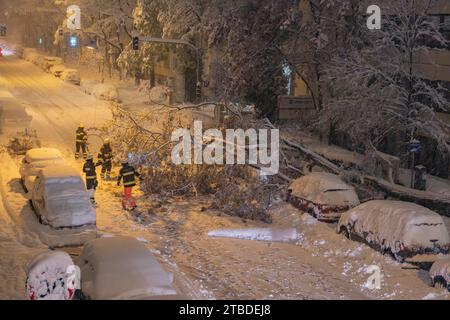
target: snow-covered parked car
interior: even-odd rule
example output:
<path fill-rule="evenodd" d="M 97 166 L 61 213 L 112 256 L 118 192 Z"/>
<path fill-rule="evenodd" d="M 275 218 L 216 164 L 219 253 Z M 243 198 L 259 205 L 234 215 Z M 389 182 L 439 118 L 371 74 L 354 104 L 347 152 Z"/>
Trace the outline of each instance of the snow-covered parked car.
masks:
<path fill-rule="evenodd" d="M 82 277 L 81 285 L 81 289 L 84 295 L 94 300 L 174 300 L 178 299 L 177 292 L 172 286 L 173 276 L 165 271 L 145 246 L 145 245 L 133 238 L 125 237 L 114 237 L 110 238 L 103 238 L 92 240 L 85 245 L 79 258 L 77 263 L 80 268 Z"/>
<path fill-rule="evenodd" d="M 78 70 L 74 69 L 64 69 L 60 76 L 61 80 L 65 81 L 65 82 L 80 86 L 81 84 L 81 78 Z"/>
<path fill-rule="evenodd" d="M 450 246 L 450 238 L 442 217 L 438 214 L 428 209 L 413 203 L 398 201 L 392 201 L 376 200 L 365 203 L 342 214 L 341 218 L 338 224 L 338 232 L 345 234 L 348 238 L 367 243 L 370 246 L 384 253 L 391 253 L 397 260 L 402 261 L 407 258 L 423 254 L 448 254 Z"/>
<path fill-rule="evenodd" d="M 54 228 L 72 228 L 96 224 L 96 212 L 93 206 L 83 180 L 77 171 L 68 165 L 55 166 L 47 167 L 41 170 L 35 180 L 31 195 L 31 203 L 41 223 L 49 225 Z"/>
<path fill-rule="evenodd" d="M 50 72 L 51 67 L 55 66 L 56 65 L 60 65 L 63 63 L 63 59 L 58 57 L 47 56 L 45 57 L 44 58 L 44 65 L 43 67 L 45 72 Z"/>
<path fill-rule="evenodd" d="M 26 284 L 26 289 L 28 300 L 71 300 L 75 293 L 76 289 L 79 289 L 80 282 L 79 275 L 69 254 L 61 251 L 48 251 L 36 256 L 28 265 L 26 271 L 27 275 Z"/>
<path fill-rule="evenodd" d="M 447 259 L 441 259 L 436 261 L 431 268 L 429 273 L 432 280 L 432 283 L 434 287 L 440 287 L 448 289 L 450 292 L 450 258 L 445 258 Z"/>
<path fill-rule="evenodd" d="M 360 204 L 359 199 L 353 187 L 343 182 L 339 176 L 333 174 L 322 172 L 316 172 L 307 175 L 296 180 L 290 185 L 288 192 L 288 201 L 297 208 L 310 214 L 314 217 L 321 221 L 330 222 L 337 222 L 342 213 Z"/>
<path fill-rule="evenodd" d="M 48 166 L 60 165 L 64 164 L 63 156 L 59 150 L 51 148 L 39 148 L 37 149 L 32 149 L 27 152 L 23 160 L 20 169 L 21 180 L 24 187 L 27 192 L 33 189 L 34 180 L 41 170 Z"/>
<path fill-rule="evenodd" d="M 63 64 L 59 64 L 52 66 L 49 68 L 49 72 L 54 76 L 58 78 L 60 78 L 62 74 L 66 68 Z"/>

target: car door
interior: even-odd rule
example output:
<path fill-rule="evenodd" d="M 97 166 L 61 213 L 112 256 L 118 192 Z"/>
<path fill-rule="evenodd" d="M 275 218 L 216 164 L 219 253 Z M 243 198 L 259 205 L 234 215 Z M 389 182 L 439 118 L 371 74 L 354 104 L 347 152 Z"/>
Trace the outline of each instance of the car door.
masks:
<path fill-rule="evenodd" d="M 37 177 L 35 181 L 32 198 L 33 206 L 39 215 L 42 215 L 42 212 L 44 212 L 45 208 L 44 188 L 44 184 L 43 181 L 41 177 Z"/>

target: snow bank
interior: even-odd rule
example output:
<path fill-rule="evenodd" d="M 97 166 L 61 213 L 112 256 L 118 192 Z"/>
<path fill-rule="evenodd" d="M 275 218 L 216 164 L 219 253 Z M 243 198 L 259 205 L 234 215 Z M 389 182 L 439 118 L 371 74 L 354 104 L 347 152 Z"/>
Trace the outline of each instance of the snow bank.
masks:
<path fill-rule="evenodd" d="M 95 96 L 97 99 L 101 100 L 110 101 L 114 101 L 119 102 L 119 94 L 117 89 L 114 85 L 108 84 L 98 84 L 93 86 L 91 94 Z"/>
<path fill-rule="evenodd" d="M 342 227 L 346 227 L 351 233 L 355 234 L 364 239 L 368 242 L 380 246 L 382 250 L 389 250 L 394 253 L 399 254 L 438 252 L 438 251 L 447 252 L 450 246 L 450 238 L 442 217 L 438 214 L 428 209 L 412 203 L 397 201 L 380 201 L 379 200 L 365 203 L 343 214 L 338 225 L 340 231 Z"/>
<path fill-rule="evenodd" d="M 339 176 L 333 174 L 322 172 L 315 172 L 298 179 L 292 183 L 289 189 L 292 196 L 310 201 L 316 204 L 321 204 L 337 206 L 348 206 L 350 207 L 358 205 L 360 203 L 357 195 L 353 187 L 343 182 Z"/>
<path fill-rule="evenodd" d="M 80 256 L 78 264 L 81 270 L 82 276 L 82 288 L 83 292 L 95 300 L 140 299 L 155 296 L 169 296 L 178 294 L 172 286 L 173 276 L 162 269 L 157 261 L 145 246 L 134 238 L 126 237 L 109 237 L 94 240 L 86 244 Z"/>
<path fill-rule="evenodd" d="M 30 262 L 27 268 L 27 281 L 26 285 L 28 298 L 31 300 L 70 300 L 74 292 L 74 283 L 68 284 L 68 273 L 69 267 L 74 265 L 74 264 L 70 256 L 65 252 L 51 251 L 39 255 Z"/>
<path fill-rule="evenodd" d="M 433 265 L 429 273 L 431 278 L 435 279 L 440 277 L 443 279 L 450 285 L 450 258 L 445 259 L 437 260 Z"/>
<path fill-rule="evenodd" d="M 253 229 L 237 229 L 233 230 L 229 229 L 212 231 L 208 233 L 208 236 L 213 237 L 230 238 L 246 240 L 266 241 L 275 242 L 287 242 L 299 240 L 301 236 L 295 228 L 285 229 L 258 228 L 257 228 Z"/>

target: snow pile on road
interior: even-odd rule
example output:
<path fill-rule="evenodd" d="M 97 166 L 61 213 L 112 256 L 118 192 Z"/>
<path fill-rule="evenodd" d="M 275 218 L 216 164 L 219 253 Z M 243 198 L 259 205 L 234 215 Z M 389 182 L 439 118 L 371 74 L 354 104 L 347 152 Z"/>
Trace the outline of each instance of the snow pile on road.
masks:
<path fill-rule="evenodd" d="M 450 284 L 450 258 L 445 258 L 447 259 L 441 259 L 436 261 L 431 268 L 429 273 L 431 278 L 435 279 L 440 277 Z"/>
<path fill-rule="evenodd" d="M 377 244 L 384 250 L 389 249 L 394 253 L 398 253 L 404 251 L 419 252 L 427 249 L 432 250 L 436 247 L 449 250 L 450 242 L 449 234 L 441 216 L 434 212 L 428 209 L 412 203 L 397 201 L 370 201 L 359 206 L 343 214 L 339 222 L 338 228 L 345 227 L 350 228 L 349 231 L 363 238 L 370 243 Z"/>
<path fill-rule="evenodd" d="M 273 242 L 289 242 L 298 240 L 302 237 L 295 228 L 283 229 L 261 228 L 256 228 L 252 229 L 237 229 L 233 230 L 229 229 L 219 230 L 212 231 L 207 234 L 211 237 L 228 238 L 247 240 L 266 241 Z"/>
<path fill-rule="evenodd" d="M 108 237 L 94 240 L 86 244 L 78 260 L 82 275 L 82 286 L 83 292 L 95 300 L 107 300 L 147 298 L 153 296 L 164 296 L 177 294 L 172 285 L 173 277 L 163 269 L 145 246 L 134 238 L 128 237 Z"/>
<path fill-rule="evenodd" d="M 66 283 L 68 278 L 68 273 L 69 267 L 73 266 L 74 264 L 70 256 L 66 252 L 51 251 L 39 255 L 30 262 L 27 268 L 27 277 L 28 275 L 26 286 L 28 298 L 31 300 L 70 300 L 74 292 L 72 287 Z"/>
<path fill-rule="evenodd" d="M 101 84 L 93 85 L 92 90 L 92 95 L 96 97 L 97 99 L 107 101 L 112 101 L 119 102 L 119 94 L 117 89 L 114 85 L 108 84 L 103 84 L 105 83 Z"/>
<path fill-rule="evenodd" d="M 322 204 L 338 206 L 355 206 L 360 203 L 357 195 L 353 187 L 343 182 L 339 176 L 333 174 L 322 172 L 315 172 L 294 181 L 289 188 L 291 195 L 297 198 L 307 200 L 316 204 Z"/>

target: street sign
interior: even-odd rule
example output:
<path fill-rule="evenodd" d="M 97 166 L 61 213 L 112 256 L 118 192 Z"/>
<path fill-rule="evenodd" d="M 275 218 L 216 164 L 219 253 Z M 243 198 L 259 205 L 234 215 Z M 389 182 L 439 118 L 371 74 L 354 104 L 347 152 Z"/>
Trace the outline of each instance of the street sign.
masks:
<path fill-rule="evenodd" d="M 132 43 L 133 49 L 134 51 L 138 51 L 139 49 L 139 41 L 140 43 L 139 37 L 133 37 Z"/>
<path fill-rule="evenodd" d="M 422 147 L 420 141 L 416 140 L 412 140 L 408 145 L 408 149 L 409 153 L 417 153 L 421 151 Z"/>
<path fill-rule="evenodd" d="M 78 47 L 78 37 L 73 35 L 71 37 L 70 35 L 69 41 L 70 47 L 74 48 Z"/>

